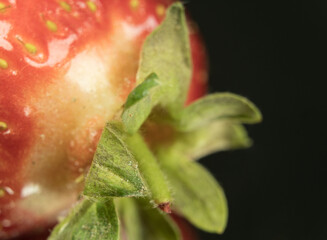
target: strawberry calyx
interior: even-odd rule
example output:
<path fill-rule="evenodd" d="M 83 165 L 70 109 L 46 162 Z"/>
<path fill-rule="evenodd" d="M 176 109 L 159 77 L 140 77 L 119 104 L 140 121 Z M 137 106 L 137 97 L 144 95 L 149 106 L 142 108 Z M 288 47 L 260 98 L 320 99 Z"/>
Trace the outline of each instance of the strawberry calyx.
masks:
<path fill-rule="evenodd" d="M 136 80 L 137 86 L 129 95 L 121 111 L 114 120 L 108 122 L 102 134 L 90 168 L 85 180 L 85 186 L 80 202 L 65 219 L 58 224 L 50 236 L 49 240 L 66 239 L 130 239 L 136 240 L 149 239 L 180 239 L 181 237 L 177 227 L 167 215 L 159 212 L 171 213 L 171 209 L 184 217 L 197 227 L 209 232 L 222 234 L 227 226 L 228 212 L 227 202 L 223 189 L 208 171 L 195 161 L 212 152 L 250 146 L 250 140 L 241 124 L 246 123 L 256 123 L 261 121 L 261 113 L 249 100 L 231 93 L 218 93 L 209 95 L 185 107 L 192 67 L 188 30 L 183 5 L 175 2 L 167 11 L 165 20 L 147 38 L 143 46 Z M 150 144 L 153 135 L 160 135 L 166 128 L 170 133 L 162 145 L 158 139 L 158 144 Z"/>

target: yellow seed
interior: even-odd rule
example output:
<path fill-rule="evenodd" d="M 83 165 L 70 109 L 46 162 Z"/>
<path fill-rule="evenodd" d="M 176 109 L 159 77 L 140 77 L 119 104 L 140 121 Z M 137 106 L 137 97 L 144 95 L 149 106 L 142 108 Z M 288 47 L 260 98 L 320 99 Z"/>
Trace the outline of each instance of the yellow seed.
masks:
<path fill-rule="evenodd" d="M 0 198 L 4 197 L 6 193 L 4 189 L 0 188 Z"/>
<path fill-rule="evenodd" d="M 35 45 L 29 43 L 25 43 L 22 38 L 18 35 L 17 34 L 16 38 L 19 42 L 25 46 L 25 48 L 29 53 L 34 54 L 37 52 L 37 49 Z"/>
<path fill-rule="evenodd" d="M 5 69 L 9 68 L 8 67 L 8 65 L 7 61 L 1 58 L 0 59 L 0 68 Z"/>
<path fill-rule="evenodd" d="M 29 53 L 34 54 L 37 52 L 37 49 L 35 45 L 28 43 L 26 43 L 25 46 L 26 49 Z"/>
<path fill-rule="evenodd" d="M 17 34 L 16 39 L 25 46 L 25 48 L 29 53 L 34 54 L 37 52 L 37 49 L 35 45 L 29 43 L 25 43 L 22 38 L 18 35 Z"/>
<path fill-rule="evenodd" d="M 8 130 L 7 129 L 8 127 L 6 123 L 5 122 L 1 122 L 0 120 L 0 131 Z"/>
<path fill-rule="evenodd" d="M 62 1 L 58 3 L 60 4 L 60 5 L 65 11 L 70 12 L 71 11 L 71 7 L 67 2 L 63 1 Z"/>
<path fill-rule="evenodd" d="M 53 22 L 49 20 L 46 20 L 46 25 L 49 30 L 53 32 L 56 32 L 57 30 L 57 25 Z"/>
<path fill-rule="evenodd" d="M 75 179 L 75 183 L 78 184 L 83 182 L 84 180 L 84 174 L 81 174 L 80 176 Z"/>
<path fill-rule="evenodd" d="M 158 6 L 157 4 L 156 11 L 157 15 L 159 16 L 163 16 L 165 14 L 165 10 L 166 10 L 165 6 L 161 4 L 159 4 Z"/>
<path fill-rule="evenodd" d="M 0 13 L 5 12 L 7 8 L 8 8 L 12 7 L 9 5 L 3 4 L 5 3 L 0 2 Z"/>
<path fill-rule="evenodd" d="M 89 9 L 93 12 L 94 12 L 98 9 L 97 8 L 96 4 L 92 1 L 87 1 L 86 3 Z"/>
<path fill-rule="evenodd" d="M 139 1 L 137 0 L 131 0 L 130 2 L 130 6 L 134 9 L 138 7 L 139 5 Z"/>

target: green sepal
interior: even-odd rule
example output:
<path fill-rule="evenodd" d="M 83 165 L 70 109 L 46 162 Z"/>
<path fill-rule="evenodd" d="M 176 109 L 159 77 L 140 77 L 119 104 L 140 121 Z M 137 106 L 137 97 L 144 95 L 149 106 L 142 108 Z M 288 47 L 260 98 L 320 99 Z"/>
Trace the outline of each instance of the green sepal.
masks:
<path fill-rule="evenodd" d="M 179 230 L 176 225 L 168 215 L 164 214 L 157 209 L 147 204 L 148 201 L 129 198 L 123 198 L 117 199 L 115 201 L 117 205 L 118 213 L 121 224 L 121 239 L 136 240 L 180 240 L 181 238 Z"/>
<path fill-rule="evenodd" d="M 104 239 L 109 240 L 119 240 L 119 225 L 117 216 L 114 204 L 112 199 L 109 199 L 101 201 L 93 201 L 88 199 L 84 199 L 78 205 L 74 207 L 70 214 L 54 228 L 48 240 L 77 240 L 81 239 L 94 240 L 100 240 Z"/>
<path fill-rule="evenodd" d="M 130 93 L 125 104 L 124 105 L 124 109 L 123 113 L 121 117 L 124 124 L 126 132 L 131 133 L 135 133 L 141 126 L 145 120 L 150 115 L 152 108 L 156 103 L 154 101 L 153 96 L 160 86 L 159 84 L 158 77 L 155 73 L 151 73 L 147 78 Z"/>
<path fill-rule="evenodd" d="M 112 122 L 107 124 L 104 129 L 95 154 L 91 167 L 87 176 L 84 191 L 84 195 L 91 197 L 101 198 L 102 197 L 119 197 L 142 196 L 146 195 L 147 193 L 142 177 L 139 171 L 138 164 L 134 156 L 133 152 L 131 152 L 125 142 L 126 134 L 123 130 L 122 124 L 117 122 Z"/>
<path fill-rule="evenodd" d="M 197 130 L 190 132 L 180 132 L 176 134 L 174 141 L 169 147 L 175 151 L 182 153 L 190 159 L 197 160 L 208 155 L 219 151 L 223 151 L 244 148 L 251 147 L 252 141 L 248 136 L 246 129 L 240 124 L 229 121 L 223 120 L 221 121 L 217 121 L 210 124 Z"/>
<path fill-rule="evenodd" d="M 148 94 L 130 106 L 130 104 L 125 105 L 124 111 L 122 115 L 122 119 L 127 132 L 132 133 L 136 132 L 149 115 L 153 107 L 159 104 L 165 108 L 169 113 L 173 115 L 181 110 L 186 98 L 192 71 L 192 65 L 190 51 L 189 35 L 183 5 L 180 3 L 175 3 L 167 10 L 166 17 L 159 27 L 154 30 L 146 39 L 142 49 L 140 64 L 137 75 L 137 85 L 148 79 L 149 74 L 156 73 L 158 77 L 158 81 L 159 85 L 149 90 Z"/>
<path fill-rule="evenodd" d="M 146 79 L 145 81 L 144 81 L 133 90 L 129 95 L 124 106 L 125 109 L 129 108 L 133 105 L 138 101 L 145 97 L 150 95 L 149 92 L 152 88 L 159 85 L 158 78 L 157 74 L 153 73 L 151 73 Z"/>
<path fill-rule="evenodd" d="M 262 117 L 260 112 L 256 106 L 251 102 L 247 99 L 238 95 L 230 93 L 214 93 L 206 96 L 196 101 L 189 106 L 183 110 L 181 116 L 177 119 L 176 124 L 177 129 L 181 131 L 192 131 L 204 127 L 213 122 L 219 120 L 231 120 L 236 122 L 245 123 L 257 123 L 261 121 Z"/>
<path fill-rule="evenodd" d="M 222 188 L 211 174 L 197 162 L 193 162 L 178 153 L 165 151 L 158 154 L 163 165 L 163 169 L 169 180 L 174 201 L 172 207 L 194 225 L 199 228 L 205 231 L 222 234 L 226 228 L 228 217 L 228 209 L 226 197 Z"/>

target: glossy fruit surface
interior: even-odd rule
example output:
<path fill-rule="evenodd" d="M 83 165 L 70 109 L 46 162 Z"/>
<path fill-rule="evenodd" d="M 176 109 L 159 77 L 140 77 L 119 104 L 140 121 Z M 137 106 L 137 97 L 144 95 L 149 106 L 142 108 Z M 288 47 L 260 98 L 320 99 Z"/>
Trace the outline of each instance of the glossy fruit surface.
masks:
<path fill-rule="evenodd" d="M 91 161 L 101 132 L 105 124 L 121 107 L 134 85 L 140 50 L 145 37 L 160 23 L 165 14 L 165 10 L 172 1 L 166 0 L 147 1 L 107 0 L 86 1 L 82 0 L 66 1 L 49 0 L 45 1 L 8 0 L 0 2 L 0 79 L 1 83 L 0 96 L 0 239 L 4 239 L 54 223 L 59 215 L 64 214 L 69 206 L 76 200 L 83 186 L 83 177 Z M 194 68 L 188 103 L 203 94 L 206 88 L 206 74 L 205 51 L 197 32 L 192 30 L 190 35 Z"/>

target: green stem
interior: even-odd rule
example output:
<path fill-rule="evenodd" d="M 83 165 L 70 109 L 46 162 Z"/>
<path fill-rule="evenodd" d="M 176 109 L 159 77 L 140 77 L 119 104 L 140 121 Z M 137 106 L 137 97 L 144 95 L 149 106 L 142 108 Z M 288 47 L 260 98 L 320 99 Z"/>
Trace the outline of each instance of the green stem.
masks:
<path fill-rule="evenodd" d="M 136 133 L 126 139 L 126 144 L 127 142 L 128 147 L 134 155 L 135 158 L 138 162 L 139 166 L 138 166 L 141 173 L 148 186 L 149 191 L 150 189 L 152 199 L 156 205 L 164 211 L 170 213 L 170 208 L 171 198 L 169 189 L 164 175 L 155 157 L 150 150 L 144 140 L 140 134 Z"/>

